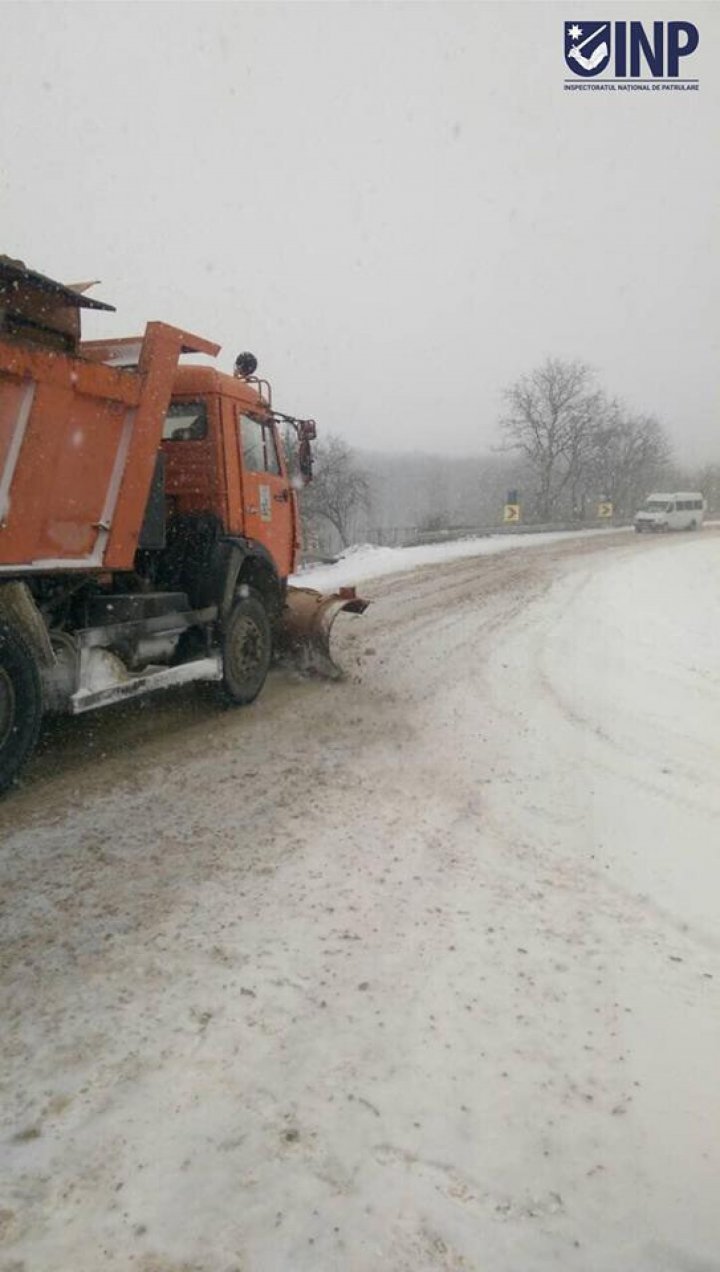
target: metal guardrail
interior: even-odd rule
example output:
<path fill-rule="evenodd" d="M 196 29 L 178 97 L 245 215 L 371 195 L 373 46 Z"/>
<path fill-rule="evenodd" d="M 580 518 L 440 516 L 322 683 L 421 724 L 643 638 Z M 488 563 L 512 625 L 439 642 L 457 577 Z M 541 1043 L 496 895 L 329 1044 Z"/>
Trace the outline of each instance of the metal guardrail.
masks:
<path fill-rule="evenodd" d="M 566 531 L 630 529 L 631 525 L 628 521 L 603 519 L 583 522 L 572 521 L 541 524 L 462 526 L 424 532 L 411 527 L 403 529 L 397 528 L 368 534 L 362 541 L 377 547 L 403 548 L 456 541 L 468 538 L 485 538 L 506 535 L 512 536 Z M 303 566 L 336 563 L 339 554 L 315 552 L 303 552 Z"/>
<path fill-rule="evenodd" d="M 571 521 L 537 524 L 527 523 L 502 525 L 459 527 L 448 528 L 441 531 L 422 532 L 410 530 L 402 546 L 415 546 L 450 541 L 468 537 L 494 537 L 502 535 L 515 535 L 549 533 L 553 532 L 606 529 L 618 529 L 628 525 L 627 521 L 605 519 L 599 520 Z"/>

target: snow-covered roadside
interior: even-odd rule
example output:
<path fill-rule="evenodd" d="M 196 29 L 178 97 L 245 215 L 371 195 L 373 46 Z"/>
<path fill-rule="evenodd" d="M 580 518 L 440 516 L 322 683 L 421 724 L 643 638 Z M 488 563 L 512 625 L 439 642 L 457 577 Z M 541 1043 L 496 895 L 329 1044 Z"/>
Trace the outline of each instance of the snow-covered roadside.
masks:
<path fill-rule="evenodd" d="M 289 581 L 294 585 L 329 590 L 441 563 L 552 544 L 558 541 L 605 536 L 613 532 L 612 528 L 514 535 L 508 534 L 465 538 L 441 543 L 395 548 L 370 545 L 357 545 L 346 550 L 338 561 L 329 565 L 312 566 L 297 572 Z"/>
<path fill-rule="evenodd" d="M 516 678 L 517 712 L 547 729 L 549 750 L 554 757 L 554 743 L 576 748 L 576 762 L 595 770 L 604 799 L 599 800 L 595 785 L 588 793 L 591 832 L 599 850 L 615 851 L 614 871 L 622 871 L 625 881 L 650 888 L 659 904 L 667 905 L 720 942 L 718 898 L 720 894 L 720 540 L 708 537 L 689 546 L 668 539 L 666 550 L 634 555 L 598 571 L 591 564 L 556 585 L 539 621 L 517 641 L 511 631 L 503 648 L 494 654 L 490 667 Z M 636 791 L 631 803 L 609 796 L 604 784 L 616 781 Z M 553 772 L 552 785 L 572 785 L 575 781 L 570 763 Z"/>
<path fill-rule="evenodd" d="M 545 960 L 558 930 L 554 904 L 539 900 L 528 909 L 528 945 L 548 1001 L 547 1047 L 557 1047 L 557 1069 L 550 1083 L 566 1085 L 565 1110 L 554 1121 L 553 1135 L 579 1166 L 584 1152 L 597 1154 L 587 1173 L 604 1177 L 594 1193 L 605 1209 L 605 1234 L 582 1260 L 582 1268 L 714 1269 L 720 1249 L 717 1181 L 720 1177 L 720 995 L 720 544 L 709 538 L 686 545 L 670 540 L 662 551 L 633 555 L 599 570 L 590 566 L 558 583 L 497 648 L 485 669 L 497 750 L 497 776 L 487 787 L 487 817 L 516 849 L 527 854 L 530 876 L 542 861 L 555 863 L 546 878 L 547 888 L 573 897 L 575 916 L 567 925 L 553 975 Z M 591 1188 L 578 1178 L 575 1205 L 590 1202 Z"/>

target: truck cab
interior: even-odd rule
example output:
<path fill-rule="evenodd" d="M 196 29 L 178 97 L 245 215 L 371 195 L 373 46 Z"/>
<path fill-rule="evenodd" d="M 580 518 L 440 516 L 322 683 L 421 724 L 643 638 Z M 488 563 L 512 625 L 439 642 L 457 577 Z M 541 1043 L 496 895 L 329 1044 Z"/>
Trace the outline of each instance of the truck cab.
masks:
<path fill-rule="evenodd" d="M 214 516 L 226 534 L 241 536 L 263 546 L 272 560 L 279 577 L 284 580 L 294 571 L 300 546 L 298 504 L 282 442 L 269 402 L 246 380 L 218 373 L 213 367 L 178 367 L 163 427 L 161 450 L 168 530 L 178 518 Z"/>

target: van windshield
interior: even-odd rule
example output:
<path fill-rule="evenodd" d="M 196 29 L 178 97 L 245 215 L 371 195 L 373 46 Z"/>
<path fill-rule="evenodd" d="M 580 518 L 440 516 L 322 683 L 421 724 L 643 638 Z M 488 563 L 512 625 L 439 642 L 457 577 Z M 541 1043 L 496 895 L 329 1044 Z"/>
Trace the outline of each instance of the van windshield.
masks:
<path fill-rule="evenodd" d="M 664 512 L 672 510 L 672 505 L 668 504 L 663 501 L 651 500 L 646 503 L 646 511 L 653 512 Z"/>

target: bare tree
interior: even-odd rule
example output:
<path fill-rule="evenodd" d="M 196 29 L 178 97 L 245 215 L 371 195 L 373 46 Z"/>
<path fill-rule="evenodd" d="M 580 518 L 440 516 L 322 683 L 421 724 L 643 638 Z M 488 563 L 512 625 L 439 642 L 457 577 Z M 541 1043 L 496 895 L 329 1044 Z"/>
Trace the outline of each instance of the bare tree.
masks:
<path fill-rule="evenodd" d="M 623 515 L 631 514 L 660 480 L 671 459 L 670 445 L 662 427 L 654 416 L 642 414 L 629 414 L 617 401 L 606 405 L 604 416 L 599 422 L 592 439 L 592 456 L 588 466 L 588 477 L 596 493 L 612 500 L 616 513 Z"/>
<path fill-rule="evenodd" d="M 370 508 L 370 489 L 367 475 L 359 466 L 352 450 L 343 439 L 331 434 L 315 446 L 315 462 L 313 480 L 302 493 L 303 514 L 311 519 L 320 517 L 334 527 L 344 548 L 350 543 L 354 524 L 360 512 Z"/>
<path fill-rule="evenodd" d="M 519 450 L 528 460 L 536 479 L 535 513 L 541 521 L 547 521 L 557 514 L 561 497 L 567 495 L 575 506 L 580 495 L 593 427 L 603 410 L 603 397 L 592 385 L 593 371 L 582 362 L 548 358 L 544 364 L 520 379 L 505 391 L 506 413 L 502 421 L 506 448 Z"/>
<path fill-rule="evenodd" d="M 706 499 L 709 513 L 715 517 L 720 511 L 720 463 L 707 463 L 699 467 L 692 469 L 676 470 L 669 485 L 669 489 L 679 489 L 696 490 L 702 492 Z"/>

